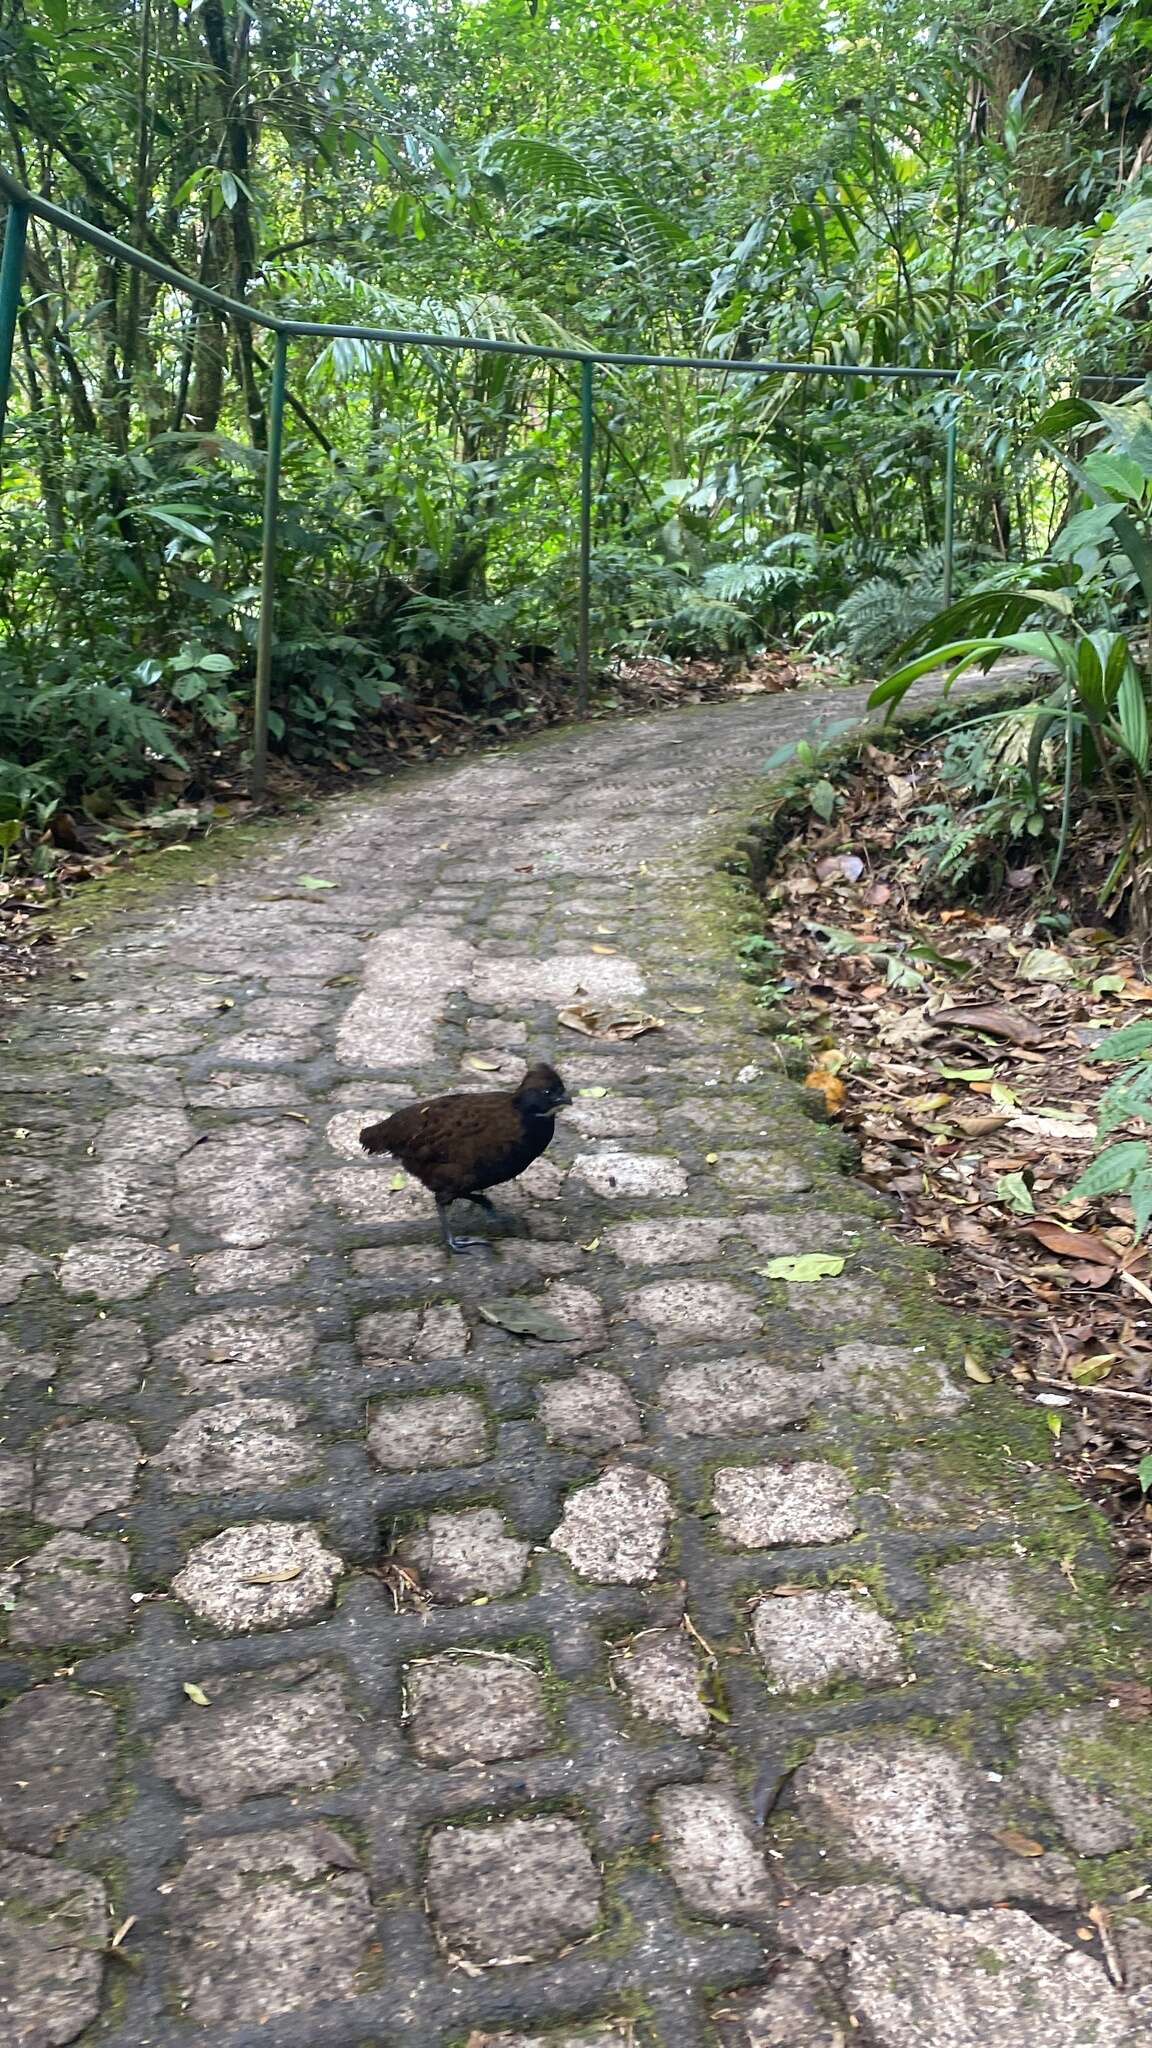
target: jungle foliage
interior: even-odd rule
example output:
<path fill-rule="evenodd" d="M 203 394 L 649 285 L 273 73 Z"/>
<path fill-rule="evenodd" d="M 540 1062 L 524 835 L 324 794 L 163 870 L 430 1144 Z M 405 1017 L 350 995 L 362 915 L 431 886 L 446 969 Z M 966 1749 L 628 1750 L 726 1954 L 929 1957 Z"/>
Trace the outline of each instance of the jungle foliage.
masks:
<path fill-rule="evenodd" d="M 1068 547 L 1068 519 L 1093 508 L 1078 466 L 1088 414 L 1053 424 L 1053 403 L 1081 392 L 1123 413 L 1123 393 L 1080 378 L 1152 368 L 1152 32 L 1143 0 L 968 0 L 946 11 L 912 0 L 425 0 L 0 0 L 0 109 L 8 167 L 28 185 L 187 273 L 242 299 L 313 318 L 669 352 L 962 369 L 959 522 L 965 592 Z M 250 702 L 269 361 L 261 339 L 34 223 L 0 503 L 0 816 L 45 817 L 57 803 L 141 790 L 159 760 L 238 745 Z M 354 758 L 363 738 L 428 689 L 464 716 L 498 713 L 508 662 L 526 645 L 572 656 L 578 396 L 566 367 L 332 341 L 292 347 L 274 694 L 274 740 L 299 758 Z M 798 634 L 877 673 L 939 606 L 944 424 L 955 399 L 941 386 L 655 371 L 600 373 L 595 458 L 595 650 L 734 652 Z M 1137 574 L 1107 602 L 1136 613 L 1147 602 Z M 1097 520 L 1083 546 L 1124 539 L 1114 519 Z"/>

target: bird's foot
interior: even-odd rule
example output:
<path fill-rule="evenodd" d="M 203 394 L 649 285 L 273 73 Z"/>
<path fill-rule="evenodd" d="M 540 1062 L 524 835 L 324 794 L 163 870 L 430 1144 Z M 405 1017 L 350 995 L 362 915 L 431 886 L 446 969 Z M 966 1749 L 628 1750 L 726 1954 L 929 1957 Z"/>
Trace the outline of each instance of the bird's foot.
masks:
<path fill-rule="evenodd" d="M 494 1253 L 494 1247 L 489 1239 L 482 1237 L 466 1237 L 450 1232 L 445 1235 L 444 1241 L 447 1249 L 454 1253 L 463 1253 L 476 1249 Z"/>

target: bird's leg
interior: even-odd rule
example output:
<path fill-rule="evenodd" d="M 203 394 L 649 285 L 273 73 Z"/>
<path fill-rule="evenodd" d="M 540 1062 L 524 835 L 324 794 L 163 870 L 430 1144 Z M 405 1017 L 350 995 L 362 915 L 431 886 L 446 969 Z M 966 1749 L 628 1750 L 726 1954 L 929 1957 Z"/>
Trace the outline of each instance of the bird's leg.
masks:
<path fill-rule="evenodd" d="M 487 1240 L 483 1238 L 457 1236 L 452 1232 L 448 1217 L 448 1212 L 452 1198 L 436 1195 L 438 1217 L 442 1236 L 446 1249 L 452 1252 L 460 1252 L 475 1248 L 492 1249 Z"/>
<path fill-rule="evenodd" d="M 480 1207 L 507 1230 L 515 1229 L 518 1225 L 518 1218 L 511 1212 L 497 1205 L 484 1192 L 474 1191 L 466 1199 Z"/>

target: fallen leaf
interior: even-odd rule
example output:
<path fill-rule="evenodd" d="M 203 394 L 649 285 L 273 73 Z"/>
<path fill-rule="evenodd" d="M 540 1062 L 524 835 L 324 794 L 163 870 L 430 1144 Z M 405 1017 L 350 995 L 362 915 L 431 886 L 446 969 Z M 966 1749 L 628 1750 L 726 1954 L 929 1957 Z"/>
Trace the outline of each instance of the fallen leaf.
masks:
<path fill-rule="evenodd" d="M 599 1248 L 601 1241 L 600 1237 L 595 1237 L 591 1240 L 580 1244 L 580 1249 L 590 1253 L 595 1251 Z"/>
<path fill-rule="evenodd" d="M 1022 1226 L 1025 1233 L 1038 1241 L 1048 1250 L 1060 1256 L 1086 1262 L 1091 1265 L 1114 1268 L 1119 1262 L 1119 1256 L 1105 1240 L 1093 1234 L 1071 1230 L 1042 1219 Z"/>
<path fill-rule="evenodd" d="M 828 1113 L 835 1116 L 843 1106 L 845 1095 L 845 1085 L 838 1074 L 831 1071 L 825 1066 L 818 1066 L 808 1073 L 805 1077 L 803 1086 L 823 1094 Z"/>
<path fill-rule="evenodd" d="M 402 1191 L 409 1186 L 408 1176 L 402 1172 L 397 1172 L 391 1176 L 388 1184 L 390 1191 Z"/>
<path fill-rule="evenodd" d="M 820 881 L 841 879 L 853 882 L 859 879 L 864 871 L 864 861 L 857 856 L 850 854 L 831 855 L 817 863 L 816 874 Z"/>
<path fill-rule="evenodd" d="M 183 1691 L 190 1701 L 198 1707 L 207 1708 L 211 1703 L 209 1698 L 199 1685 L 192 1682 L 184 1682 Z"/>
<path fill-rule="evenodd" d="M 766 1278 L 794 1281 L 810 1281 L 842 1274 L 846 1263 L 846 1257 L 842 1255 L 815 1253 L 774 1257 L 761 1271 Z"/>
<path fill-rule="evenodd" d="M 1094 1124 L 1083 1120 L 1021 1112 L 1009 1116 L 1008 1127 L 1013 1130 L 1021 1130 L 1031 1135 L 1053 1140 L 1068 1141 L 1095 1141 L 1096 1129 Z"/>
<path fill-rule="evenodd" d="M 578 1089 L 578 1096 L 583 1099 L 598 1099 L 605 1098 L 609 1092 L 605 1086 L 592 1086 Z"/>
<path fill-rule="evenodd" d="M 1032 950 L 1020 962 L 1017 968 L 1018 978 L 1030 981 L 1046 983 L 1064 983 L 1075 979 L 1076 971 L 1072 963 L 1062 954 L 1050 947 Z"/>
<path fill-rule="evenodd" d="M 592 943 L 589 948 L 590 952 L 597 955 L 617 957 L 618 953 L 618 949 L 614 947 Z"/>
<path fill-rule="evenodd" d="M 1116 1353 L 1101 1353 L 1085 1357 L 1067 1366 L 1068 1377 L 1080 1385 L 1093 1385 L 1107 1377 L 1116 1361 Z"/>
<path fill-rule="evenodd" d="M 1030 1858 L 1038 1857 L 1046 1854 L 1044 1845 L 1012 1828 L 1008 1828 L 995 1833 L 995 1839 L 1013 1855 Z"/>
<path fill-rule="evenodd" d="M 299 1564 L 280 1571 L 254 1575 L 248 1578 L 245 1583 L 252 1586 L 261 1586 L 283 1584 L 297 1579 L 302 1574 L 303 1566 Z"/>
<path fill-rule="evenodd" d="M 1003 1005 L 962 1004 L 934 1011 L 928 1021 L 935 1028 L 949 1026 L 960 1029 L 974 1030 L 1022 1046 L 1035 1045 L 1045 1038 L 1046 1033 L 1029 1018 Z"/>
<path fill-rule="evenodd" d="M 463 1061 L 464 1066 L 471 1070 L 484 1073 L 499 1072 L 501 1061 L 476 1054 L 468 1054 Z"/>
<path fill-rule="evenodd" d="M 531 1301 L 517 1298 L 497 1298 L 478 1304 L 478 1312 L 487 1321 L 520 1336 L 531 1337 L 547 1343 L 571 1343 L 578 1333 L 551 1311 Z"/>
<path fill-rule="evenodd" d="M 1017 1171 L 1001 1176 L 996 1183 L 996 1193 L 998 1198 L 1005 1203 L 1017 1214 L 1034 1214 L 1035 1204 L 1031 1191 L 1021 1173 Z"/>
<path fill-rule="evenodd" d="M 560 1024 L 583 1035 L 617 1041 L 627 1041 L 663 1028 L 663 1020 L 637 1009 L 600 1005 L 587 1001 L 568 1005 L 558 1011 L 557 1016 Z"/>
<path fill-rule="evenodd" d="M 306 874 L 296 877 L 297 885 L 311 891 L 323 891 L 337 889 L 339 884 L 334 881 Z"/>
<path fill-rule="evenodd" d="M 988 1384 L 992 1382 L 993 1376 L 971 1352 L 965 1354 L 963 1362 L 963 1368 L 966 1375 L 970 1380 L 980 1384 Z"/>

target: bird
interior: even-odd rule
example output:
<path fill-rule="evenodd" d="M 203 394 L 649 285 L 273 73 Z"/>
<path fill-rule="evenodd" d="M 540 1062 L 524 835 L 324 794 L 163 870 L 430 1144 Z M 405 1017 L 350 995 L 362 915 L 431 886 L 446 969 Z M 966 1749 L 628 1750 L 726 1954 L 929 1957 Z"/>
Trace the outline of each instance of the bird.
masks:
<path fill-rule="evenodd" d="M 554 1135 L 556 1111 L 572 1103 L 560 1073 L 544 1062 L 530 1066 L 515 1090 L 450 1094 L 413 1104 L 360 1131 L 360 1144 L 369 1154 L 390 1154 L 434 1195 L 444 1244 L 453 1253 L 488 1244 L 486 1239 L 455 1236 L 447 1212 L 454 1201 L 468 1199 L 496 1218 L 501 1215 L 483 1190 L 515 1178 L 546 1150 Z"/>

